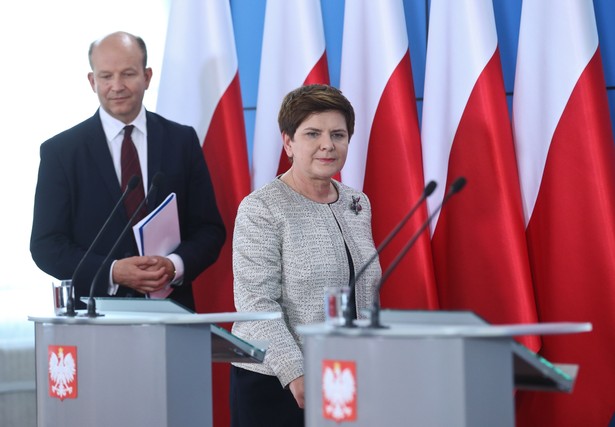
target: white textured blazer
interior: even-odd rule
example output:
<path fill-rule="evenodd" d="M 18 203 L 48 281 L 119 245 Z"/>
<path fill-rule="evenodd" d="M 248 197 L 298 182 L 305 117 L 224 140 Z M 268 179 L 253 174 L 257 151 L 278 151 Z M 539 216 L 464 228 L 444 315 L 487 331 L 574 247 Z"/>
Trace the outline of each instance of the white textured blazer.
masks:
<path fill-rule="evenodd" d="M 278 178 L 270 183 L 247 196 L 239 206 L 233 237 L 234 300 L 237 311 L 254 311 L 283 312 L 282 318 L 278 320 L 238 322 L 233 325 L 232 333 L 244 339 L 269 341 L 269 345 L 263 364 L 234 364 L 242 368 L 264 374 L 276 376 L 284 387 L 304 373 L 301 338 L 296 330 L 297 325 L 324 322 L 324 288 L 328 286 L 343 286 L 349 283 L 349 262 L 345 247 L 346 242 L 357 272 L 375 252 L 371 228 L 371 206 L 365 194 L 335 181 L 339 196 L 335 203 L 317 203 L 297 193 Z M 380 266 L 376 259 L 356 282 L 356 297 L 357 313 L 370 306 L 373 300 L 373 292 L 381 275 Z M 352 209 L 353 195 L 362 209 Z"/>

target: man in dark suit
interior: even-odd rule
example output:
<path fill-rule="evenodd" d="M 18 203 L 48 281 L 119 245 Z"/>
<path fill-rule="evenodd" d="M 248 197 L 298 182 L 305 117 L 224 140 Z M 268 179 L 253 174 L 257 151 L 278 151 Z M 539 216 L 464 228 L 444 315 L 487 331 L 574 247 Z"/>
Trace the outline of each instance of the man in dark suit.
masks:
<path fill-rule="evenodd" d="M 172 192 L 176 192 L 180 226 L 181 244 L 168 256 L 139 256 L 132 232 L 127 233 L 103 269 L 95 286 L 95 296 L 122 296 L 165 295 L 194 310 L 191 281 L 216 260 L 225 239 L 225 229 L 217 208 L 211 180 L 194 128 L 175 123 L 145 109 L 142 102 L 152 76 L 152 70 L 147 65 L 147 52 L 143 39 L 120 31 L 94 42 L 90 47 L 89 58 L 92 71 L 87 75 L 92 88 L 98 96 L 101 107 L 92 117 L 44 142 L 40 149 L 40 164 L 35 198 L 33 224 L 30 246 L 33 259 L 42 270 L 59 279 L 72 278 L 77 266 L 122 194 L 122 147 L 127 125 L 134 125 L 128 132 L 136 149 L 142 180 L 139 184 L 146 195 L 155 175 L 162 173 L 161 182 L 147 199 L 147 212 L 156 207 Z M 80 297 L 89 295 L 92 280 L 130 218 L 127 208 L 122 207 L 110 218 L 109 227 L 83 263 L 74 281 L 76 306 L 83 307 L 79 301 Z"/>

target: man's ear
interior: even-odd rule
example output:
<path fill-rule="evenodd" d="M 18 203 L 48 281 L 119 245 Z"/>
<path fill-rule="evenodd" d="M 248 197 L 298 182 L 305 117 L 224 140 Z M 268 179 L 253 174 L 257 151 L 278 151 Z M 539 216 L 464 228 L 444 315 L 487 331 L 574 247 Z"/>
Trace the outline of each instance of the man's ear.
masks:
<path fill-rule="evenodd" d="M 96 84 L 93 72 L 89 72 L 87 76 L 88 80 L 90 83 L 92 89 L 96 94 Z"/>
<path fill-rule="evenodd" d="M 152 69 L 149 67 L 147 67 L 144 71 L 146 83 L 146 89 L 149 88 L 149 85 L 151 81 L 153 73 Z"/>

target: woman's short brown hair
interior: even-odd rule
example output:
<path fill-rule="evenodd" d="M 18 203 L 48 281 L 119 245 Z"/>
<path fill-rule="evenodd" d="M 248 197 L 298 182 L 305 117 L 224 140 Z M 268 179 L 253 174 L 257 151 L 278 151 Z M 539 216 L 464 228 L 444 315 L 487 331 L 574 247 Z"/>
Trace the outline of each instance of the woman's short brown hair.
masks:
<path fill-rule="evenodd" d="M 300 87 L 288 93 L 283 99 L 278 116 L 278 120 L 280 131 L 287 134 L 292 140 L 297 129 L 307 118 L 313 114 L 328 111 L 339 111 L 345 118 L 349 141 L 354 131 L 355 117 L 354 110 L 351 104 L 339 89 L 333 87 L 328 85 L 318 84 L 312 84 Z"/>

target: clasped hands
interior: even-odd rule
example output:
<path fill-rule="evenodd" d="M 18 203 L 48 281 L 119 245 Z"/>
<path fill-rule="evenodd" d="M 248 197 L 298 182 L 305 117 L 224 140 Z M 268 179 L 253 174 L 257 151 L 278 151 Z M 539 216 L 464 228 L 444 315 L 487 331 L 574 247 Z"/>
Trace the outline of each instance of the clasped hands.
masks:
<path fill-rule="evenodd" d="M 134 289 L 139 292 L 144 294 L 154 292 L 160 290 L 174 280 L 175 276 L 175 267 L 172 262 L 168 258 L 160 256 L 136 256 L 122 259 L 116 261 L 113 267 L 112 276 L 113 282 Z"/>

